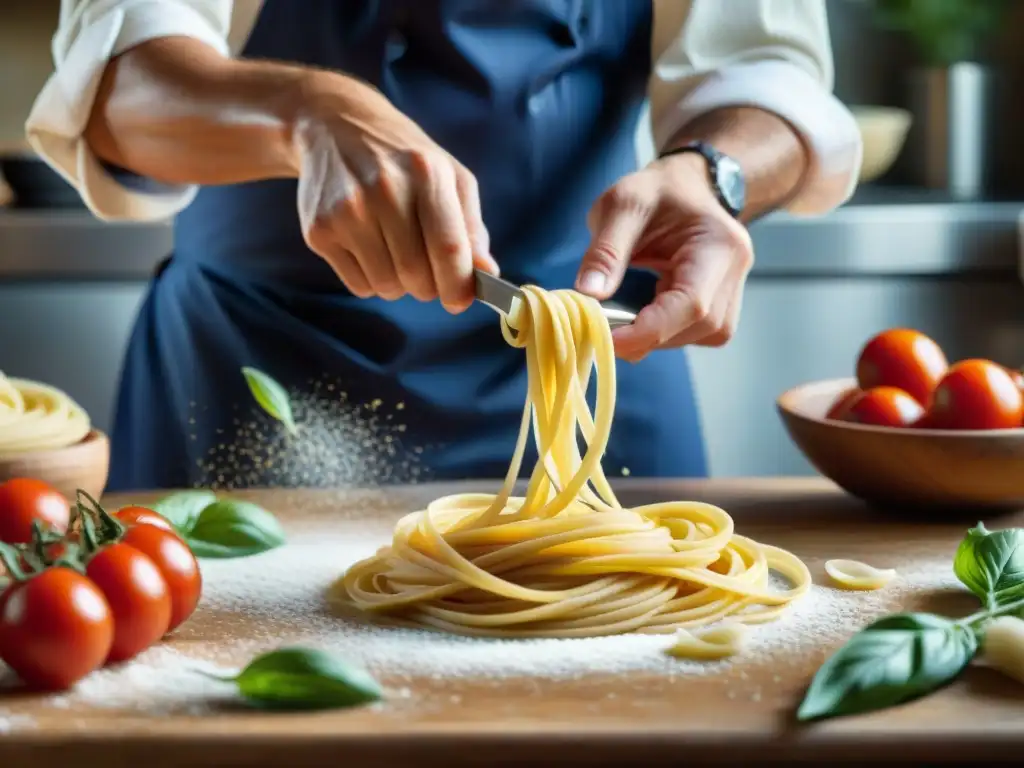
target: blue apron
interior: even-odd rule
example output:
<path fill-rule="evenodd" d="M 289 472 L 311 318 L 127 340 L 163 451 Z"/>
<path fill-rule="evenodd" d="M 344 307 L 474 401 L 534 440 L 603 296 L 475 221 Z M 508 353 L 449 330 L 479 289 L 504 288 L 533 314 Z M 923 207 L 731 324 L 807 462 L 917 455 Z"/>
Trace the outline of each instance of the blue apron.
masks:
<path fill-rule="evenodd" d="M 526 389 L 525 356 L 503 342 L 495 313 L 482 305 L 452 317 L 436 302 L 361 300 L 347 293 L 324 263 L 305 247 L 296 214 L 296 181 L 275 180 L 204 189 L 175 223 L 175 252 L 154 280 L 136 323 L 122 374 L 113 443 L 111 490 L 194 486 L 318 485 L 503 476 L 513 449 Z M 651 3 L 623 0 L 267 0 L 243 56 L 296 62 L 341 71 L 370 82 L 477 176 L 493 251 L 507 280 L 553 288 L 571 286 L 589 239 L 585 214 L 600 193 L 636 167 L 634 137 L 650 71 Z M 636 365 L 618 364 L 618 406 L 605 471 L 643 476 L 703 476 L 707 470 L 689 372 L 683 352 L 666 350 Z M 243 365 L 262 369 L 294 393 L 300 434 L 291 438 L 254 405 L 240 372 Z M 617 299 L 639 306 L 651 299 L 654 281 L 645 273 L 630 274 Z"/>

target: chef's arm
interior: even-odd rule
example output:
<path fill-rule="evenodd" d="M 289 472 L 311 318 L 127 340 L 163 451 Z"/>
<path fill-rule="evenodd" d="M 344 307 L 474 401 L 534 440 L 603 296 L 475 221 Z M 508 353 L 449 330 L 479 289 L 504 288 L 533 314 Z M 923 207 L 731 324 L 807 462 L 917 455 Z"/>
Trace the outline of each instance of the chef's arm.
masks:
<path fill-rule="evenodd" d="M 102 161 L 164 183 L 175 185 L 218 185 L 298 175 L 290 133 L 310 72 L 302 68 L 273 63 L 240 61 L 226 58 L 205 43 L 187 37 L 169 37 L 148 41 L 118 56 L 105 68 L 83 137 L 90 150 Z"/>
<path fill-rule="evenodd" d="M 851 113 L 832 95 L 833 65 L 824 0 L 693 0 L 687 14 L 684 3 L 661 3 L 654 36 L 656 59 L 649 89 L 653 137 L 659 153 L 695 140 L 705 141 L 739 161 L 747 181 L 748 204 L 742 216 L 748 220 L 779 207 L 798 214 L 822 214 L 845 202 L 854 191 L 861 161 L 861 137 Z"/>
<path fill-rule="evenodd" d="M 88 206 L 99 218 L 149 220 L 169 217 L 189 205 L 199 184 L 219 184 L 297 175 L 288 126 L 310 80 L 329 76 L 333 82 L 366 88 L 345 77 L 282 64 L 231 59 L 229 47 L 233 7 L 252 0 L 75 0 L 62 0 L 60 22 L 52 44 L 55 71 L 38 96 L 25 128 L 29 142 L 44 159 L 77 189 Z"/>

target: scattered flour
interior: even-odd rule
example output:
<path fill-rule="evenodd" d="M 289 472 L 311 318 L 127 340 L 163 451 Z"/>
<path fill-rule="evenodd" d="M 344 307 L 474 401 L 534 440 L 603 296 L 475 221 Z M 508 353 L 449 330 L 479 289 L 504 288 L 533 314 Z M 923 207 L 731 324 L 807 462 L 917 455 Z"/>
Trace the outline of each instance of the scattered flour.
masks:
<path fill-rule="evenodd" d="M 35 722 L 33 718 L 29 716 L 21 714 L 13 713 L 8 710 L 0 710 L 0 736 L 9 732 L 21 730 L 30 729 L 35 726 Z"/>
<path fill-rule="evenodd" d="M 643 670 L 676 679 L 733 669 L 740 680 L 748 680 L 746 669 L 769 663 L 781 669 L 791 663 L 805 663 L 807 653 L 830 647 L 880 615 L 901 609 L 944 610 L 915 601 L 950 590 L 963 592 L 951 570 L 948 552 L 933 558 L 902 563 L 899 577 L 883 590 L 853 593 L 817 584 L 778 621 L 753 628 L 743 654 L 720 662 L 704 663 L 673 659 L 664 654 L 671 636 L 635 635 L 575 640 L 496 640 L 463 638 L 422 631 L 370 625 L 355 618 L 339 618 L 327 609 L 323 591 L 350 563 L 374 553 L 382 542 L 382 536 L 327 536 L 299 532 L 286 547 L 243 560 L 203 561 L 205 588 L 200 611 L 173 642 L 154 647 L 129 664 L 93 673 L 70 692 L 47 700 L 54 707 L 78 705 L 196 713 L 233 702 L 233 686 L 198 674 L 197 667 L 227 673 L 258 653 L 284 645 L 299 644 L 326 648 L 371 669 L 390 687 L 390 700 L 409 698 L 411 680 L 450 680 L 467 677 L 572 679 L 595 673 L 615 674 Z M 238 639 L 225 643 L 199 639 L 218 636 L 218 628 Z M 0 730 L 18 726 L 0 711 Z"/>
<path fill-rule="evenodd" d="M 950 614 L 958 610 L 949 600 L 967 596 L 953 573 L 948 552 L 915 552 L 899 565 L 897 579 L 875 592 L 851 592 L 830 587 L 821 567 L 811 569 L 818 583 L 776 622 L 753 627 L 742 653 L 728 660 L 706 663 L 674 659 L 663 653 L 673 640 L 667 635 L 631 635 L 586 639 L 491 640 L 455 637 L 431 632 L 373 625 L 354 617 L 339 617 L 326 606 L 325 590 L 351 563 L 373 554 L 388 538 L 389 527 L 382 525 L 377 532 L 348 535 L 311 530 L 294 531 L 287 546 L 245 560 L 203 560 L 204 594 L 199 611 L 171 642 L 156 646 L 129 663 L 95 672 L 67 693 L 46 698 L 45 704 L 65 710 L 77 705 L 139 710 L 151 713 L 197 714 L 238 704 L 233 686 L 202 675 L 199 670 L 228 674 L 256 654 L 289 644 L 321 647 L 367 667 L 388 685 L 390 704 L 412 697 L 411 681 L 486 678 L 578 679 L 588 675 L 645 671 L 673 679 L 727 672 L 734 679 L 748 682 L 748 670 L 768 665 L 780 671 L 793 664 L 804 665 L 808 654 L 822 653 L 877 617 L 898 610 L 922 610 Z M 10 708 L 0 708 L 0 733 L 34 727 L 32 718 Z M 762 690 L 741 692 L 744 682 L 728 690 L 729 699 L 741 695 L 758 702 Z M 460 695 L 450 693 L 444 698 L 456 704 Z M 214 641 L 217 636 L 236 639 Z"/>

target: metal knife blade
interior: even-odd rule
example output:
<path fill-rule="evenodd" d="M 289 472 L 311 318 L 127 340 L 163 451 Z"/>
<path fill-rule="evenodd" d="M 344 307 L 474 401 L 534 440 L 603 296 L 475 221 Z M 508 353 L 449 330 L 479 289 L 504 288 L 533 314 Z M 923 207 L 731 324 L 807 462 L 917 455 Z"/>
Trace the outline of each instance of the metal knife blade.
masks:
<path fill-rule="evenodd" d="M 480 270 L 475 270 L 476 288 L 476 299 L 506 316 L 511 314 L 523 297 L 521 289 L 509 282 Z M 636 317 L 634 313 L 609 303 L 602 305 L 603 313 L 613 329 L 619 327 L 632 324 Z"/>
<path fill-rule="evenodd" d="M 505 315 L 509 315 L 513 310 L 518 302 L 523 298 L 522 291 L 513 284 L 480 270 L 475 270 L 476 288 L 476 299 Z"/>

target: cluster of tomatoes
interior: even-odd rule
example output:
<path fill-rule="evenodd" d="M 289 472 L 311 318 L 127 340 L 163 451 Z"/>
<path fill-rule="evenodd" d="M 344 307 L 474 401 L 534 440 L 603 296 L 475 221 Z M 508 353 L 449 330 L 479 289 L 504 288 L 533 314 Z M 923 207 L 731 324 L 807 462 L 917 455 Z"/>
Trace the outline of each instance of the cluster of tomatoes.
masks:
<path fill-rule="evenodd" d="M 826 418 L 877 426 L 956 430 L 997 430 L 1024 426 L 1024 374 L 985 359 L 969 359 L 950 365 L 943 351 L 935 341 L 917 331 L 905 329 L 891 329 L 878 334 L 863 347 L 856 365 L 857 387 L 842 393 L 830 409 Z"/>
<path fill-rule="evenodd" d="M 0 657 L 31 688 L 50 690 L 64 690 L 101 666 L 130 659 L 157 642 L 191 616 L 199 601 L 203 583 L 196 557 L 164 517 L 144 507 L 129 506 L 110 514 L 82 493 L 73 508 L 59 491 L 35 479 L 19 478 L 0 483 L 0 550 L 9 580 L 0 596 Z"/>

